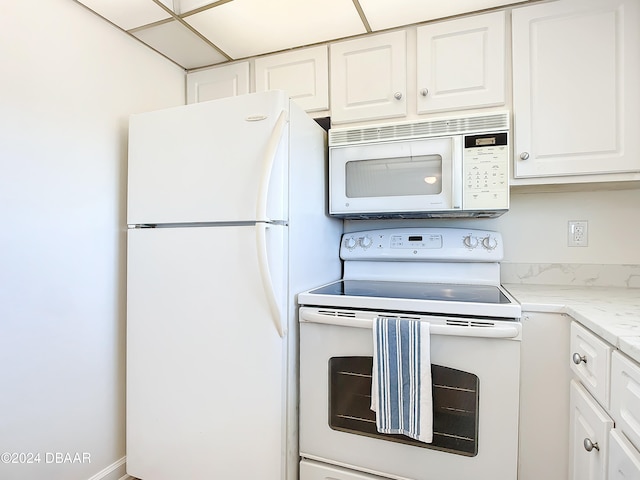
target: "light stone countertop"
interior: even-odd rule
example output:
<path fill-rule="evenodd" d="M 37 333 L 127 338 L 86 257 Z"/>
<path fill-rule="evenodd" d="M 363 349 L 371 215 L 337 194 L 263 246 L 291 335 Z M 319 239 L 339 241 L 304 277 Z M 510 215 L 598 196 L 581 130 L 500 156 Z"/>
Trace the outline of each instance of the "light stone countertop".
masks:
<path fill-rule="evenodd" d="M 567 314 L 640 364 L 640 289 L 632 288 L 571 286 L 561 285 L 505 284 L 503 286 L 521 304 L 523 312 L 551 312 Z"/>

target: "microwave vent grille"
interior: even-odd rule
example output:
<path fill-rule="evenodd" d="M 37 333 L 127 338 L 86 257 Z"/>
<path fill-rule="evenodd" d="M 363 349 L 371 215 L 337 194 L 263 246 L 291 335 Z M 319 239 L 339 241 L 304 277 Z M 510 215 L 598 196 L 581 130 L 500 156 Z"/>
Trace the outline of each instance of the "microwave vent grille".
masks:
<path fill-rule="evenodd" d="M 336 129 L 329 130 L 329 146 L 337 146 L 398 140 L 415 139 L 438 136 L 471 133 L 495 130 L 508 130 L 508 113 L 502 111 L 501 113 L 426 121 L 392 124 L 354 128 Z"/>

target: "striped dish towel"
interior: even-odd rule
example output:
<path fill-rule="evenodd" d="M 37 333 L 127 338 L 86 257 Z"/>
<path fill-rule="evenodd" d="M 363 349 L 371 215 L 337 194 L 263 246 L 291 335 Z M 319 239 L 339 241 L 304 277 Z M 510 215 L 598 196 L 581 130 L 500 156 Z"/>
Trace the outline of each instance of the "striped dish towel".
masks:
<path fill-rule="evenodd" d="M 433 435 L 433 410 L 430 353 L 430 342 L 429 323 L 413 320 L 379 317 L 374 320 L 373 329 L 374 349 L 372 379 L 372 395 L 371 408 L 376 414 L 376 424 L 378 432 L 390 434 L 402 434 L 419 441 L 431 444 Z"/>

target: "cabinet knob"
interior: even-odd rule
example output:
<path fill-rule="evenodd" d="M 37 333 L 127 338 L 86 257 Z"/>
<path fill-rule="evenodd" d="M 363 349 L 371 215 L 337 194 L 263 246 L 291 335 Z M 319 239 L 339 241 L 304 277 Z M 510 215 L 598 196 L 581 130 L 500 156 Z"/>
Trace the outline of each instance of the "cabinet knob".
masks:
<path fill-rule="evenodd" d="M 572 357 L 573 362 L 577 365 L 578 365 L 583 362 L 586 364 L 587 362 L 586 356 L 582 356 L 578 353 L 574 353 Z"/>
<path fill-rule="evenodd" d="M 593 443 L 589 438 L 585 438 L 583 442 L 583 445 L 586 451 L 590 452 L 594 449 L 599 452 L 599 447 L 597 442 Z"/>
<path fill-rule="evenodd" d="M 522 152 L 520 155 L 520 159 L 523 160 L 527 160 L 529 157 L 529 153 L 527 152 Z"/>
<path fill-rule="evenodd" d="M 421 89 L 419 93 L 420 93 L 421 96 L 425 97 L 427 96 L 429 92 L 427 88 L 422 88 L 424 89 Z"/>
<path fill-rule="evenodd" d="M 401 92 L 397 92 L 394 94 L 394 98 L 398 100 L 402 99 L 403 95 Z"/>

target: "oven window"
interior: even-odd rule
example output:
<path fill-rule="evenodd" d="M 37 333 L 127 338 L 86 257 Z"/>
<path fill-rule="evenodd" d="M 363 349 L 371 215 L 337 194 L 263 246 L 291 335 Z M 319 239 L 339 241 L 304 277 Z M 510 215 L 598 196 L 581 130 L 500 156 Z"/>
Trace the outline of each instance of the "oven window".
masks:
<path fill-rule="evenodd" d="M 442 193 L 442 157 L 438 155 L 423 155 L 414 157 L 390 158 L 367 160 L 350 161 L 346 163 L 346 196 L 350 198 L 404 196 L 409 195 L 436 195 Z"/>
<path fill-rule="evenodd" d="M 473 374 L 438 365 L 432 365 L 433 403 L 433 441 L 430 445 L 402 435 L 381 434 L 377 432 L 374 412 L 370 410 L 372 357 L 353 356 L 355 357 L 334 357 L 329 360 L 329 425 L 332 429 L 392 441 L 468 456 L 477 456 L 478 448 L 479 378 Z"/>

